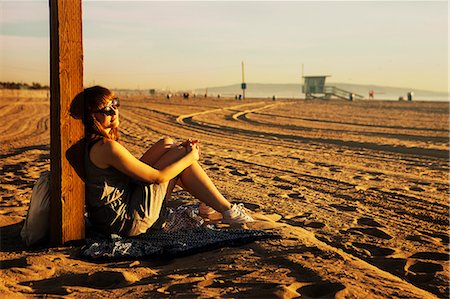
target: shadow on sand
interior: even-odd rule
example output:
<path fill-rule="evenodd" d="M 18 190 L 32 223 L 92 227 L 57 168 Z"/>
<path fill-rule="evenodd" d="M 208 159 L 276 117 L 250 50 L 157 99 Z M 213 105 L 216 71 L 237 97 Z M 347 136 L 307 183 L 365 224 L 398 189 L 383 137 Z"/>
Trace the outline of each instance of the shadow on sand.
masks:
<path fill-rule="evenodd" d="M 0 252 L 8 252 L 21 251 L 26 249 L 26 245 L 22 243 L 20 236 L 20 232 L 22 228 L 24 221 L 0 227 Z M 2 268 L 3 266 L 3 260 L 2 262 Z"/>

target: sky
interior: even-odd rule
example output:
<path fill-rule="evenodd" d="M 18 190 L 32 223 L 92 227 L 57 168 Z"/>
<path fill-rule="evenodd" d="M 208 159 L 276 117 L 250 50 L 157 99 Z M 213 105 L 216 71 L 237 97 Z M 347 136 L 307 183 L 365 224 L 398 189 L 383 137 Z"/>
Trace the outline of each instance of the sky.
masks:
<path fill-rule="evenodd" d="M 111 88 L 149 88 L 178 90 L 220 86 L 242 82 L 241 62 L 244 62 L 245 83 L 302 83 L 302 75 L 330 75 L 329 82 L 381 85 L 448 92 L 449 9 L 447 1 L 200 1 L 98 1 L 83 1 L 84 82 L 86 86 L 98 84 Z M 0 81 L 33 82 L 49 85 L 49 12 L 48 1 L 0 1 Z"/>

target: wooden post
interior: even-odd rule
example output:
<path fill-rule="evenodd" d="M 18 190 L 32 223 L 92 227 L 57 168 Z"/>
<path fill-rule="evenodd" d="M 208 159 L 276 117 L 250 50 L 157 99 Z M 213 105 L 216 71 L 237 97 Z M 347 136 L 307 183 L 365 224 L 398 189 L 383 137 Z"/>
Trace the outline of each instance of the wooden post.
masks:
<path fill-rule="evenodd" d="M 84 239 L 84 187 L 82 166 L 84 165 L 82 152 L 83 148 L 84 128 L 82 121 L 82 113 L 77 115 L 72 111 L 83 111 L 83 105 L 82 94 L 80 99 L 80 94 L 83 90 L 83 59 L 82 36 L 82 7 L 81 0 L 50 0 L 50 75 L 51 89 L 50 110 L 51 140 L 50 144 L 51 158 L 51 182 L 50 223 L 51 243 L 56 246 L 72 241 Z M 74 100 L 78 97 L 78 101 Z"/>
<path fill-rule="evenodd" d="M 244 63 L 242 60 L 242 83 L 241 85 L 243 93 L 243 100 L 245 100 L 245 91 L 246 87 L 244 75 Z"/>

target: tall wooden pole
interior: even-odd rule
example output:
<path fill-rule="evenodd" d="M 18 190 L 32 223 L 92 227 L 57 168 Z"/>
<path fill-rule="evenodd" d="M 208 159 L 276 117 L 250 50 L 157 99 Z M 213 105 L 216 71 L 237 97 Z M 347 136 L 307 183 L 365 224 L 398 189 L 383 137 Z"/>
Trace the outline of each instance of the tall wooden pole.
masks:
<path fill-rule="evenodd" d="M 246 85 L 244 75 L 244 63 L 242 60 L 242 85 L 241 85 L 243 93 L 243 99 L 245 99 L 245 93 Z"/>
<path fill-rule="evenodd" d="M 83 100 L 78 96 L 83 90 L 83 58 L 82 35 L 82 5 L 81 0 L 50 0 L 50 76 L 51 88 L 50 110 L 51 140 L 50 144 L 51 156 L 51 182 L 50 223 L 51 243 L 55 245 L 65 244 L 69 241 L 84 239 L 84 183 L 82 179 L 83 173 L 83 149 L 84 127 L 82 121 L 82 112 L 77 114 L 73 111 L 83 111 Z"/>

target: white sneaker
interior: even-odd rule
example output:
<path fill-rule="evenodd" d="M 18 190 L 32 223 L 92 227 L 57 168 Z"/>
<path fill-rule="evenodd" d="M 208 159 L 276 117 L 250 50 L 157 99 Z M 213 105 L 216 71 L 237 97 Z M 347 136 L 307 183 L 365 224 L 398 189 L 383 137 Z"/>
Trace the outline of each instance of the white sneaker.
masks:
<path fill-rule="evenodd" d="M 226 223 L 231 224 L 237 223 L 241 223 L 254 222 L 255 221 L 246 211 L 243 204 L 241 203 L 239 204 L 233 204 L 230 209 L 222 213 L 223 217 L 222 223 Z"/>

